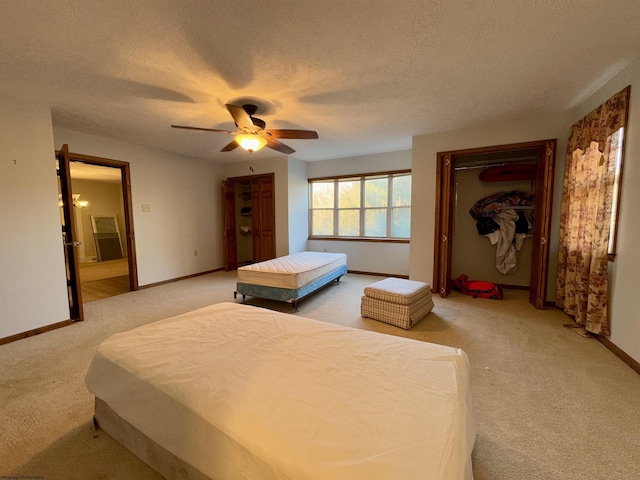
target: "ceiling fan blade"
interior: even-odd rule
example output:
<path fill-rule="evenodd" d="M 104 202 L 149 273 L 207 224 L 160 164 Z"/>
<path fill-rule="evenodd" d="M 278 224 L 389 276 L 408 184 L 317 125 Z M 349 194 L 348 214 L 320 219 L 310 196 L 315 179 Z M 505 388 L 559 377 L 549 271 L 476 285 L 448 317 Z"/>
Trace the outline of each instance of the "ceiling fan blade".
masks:
<path fill-rule="evenodd" d="M 236 124 L 240 130 L 246 130 L 244 129 L 252 130 L 254 129 L 254 125 L 250 115 L 241 107 L 229 104 L 226 104 L 227 109 L 232 116 Z"/>
<path fill-rule="evenodd" d="M 278 151 L 285 154 L 291 154 L 295 152 L 295 150 L 288 146 L 271 137 L 267 137 L 267 144 L 266 146 L 270 148 Z"/>
<path fill-rule="evenodd" d="M 238 147 L 239 146 L 237 142 L 234 140 L 221 149 L 221 152 L 226 152 L 231 151 Z"/>
<path fill-rule="evenodd" d="M 193 130 L 208 131 L 226 133 L 236 133 L 231 131 L 225 130 L 207 128 L 196 127 L 184 126 L 176 125 L 172 125 L 170 126 L 174 128 L 187 129 Z"/>
<path fill-rule="evenodd" d="M 274 138 L 295 139 L 318 139 L 318 135 L 317 132 L 308 130 L 282 129 L 271 129 L 266 131 Z"/>

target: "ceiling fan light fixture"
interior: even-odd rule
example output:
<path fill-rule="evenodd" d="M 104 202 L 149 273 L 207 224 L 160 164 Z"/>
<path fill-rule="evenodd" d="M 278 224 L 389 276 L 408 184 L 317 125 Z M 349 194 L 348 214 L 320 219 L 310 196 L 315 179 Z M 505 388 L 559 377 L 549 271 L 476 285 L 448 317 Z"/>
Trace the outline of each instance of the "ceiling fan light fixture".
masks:
<path fill-rule="evenodd" d="M 235 136 L 235 140 L 241 147 L 250 153 L 257 151 L 263 148 L 267 143 L 267 139 L 262 136 L 254 134 L 240 134 Z"/>

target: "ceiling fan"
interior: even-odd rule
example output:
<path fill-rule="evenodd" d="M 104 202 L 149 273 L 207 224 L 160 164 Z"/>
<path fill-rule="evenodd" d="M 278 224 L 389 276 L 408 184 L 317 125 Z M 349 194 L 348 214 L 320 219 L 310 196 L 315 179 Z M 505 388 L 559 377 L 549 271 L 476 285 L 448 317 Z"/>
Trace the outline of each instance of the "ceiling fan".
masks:
<path fill-rule="evenodd" d="M 318 135 L 316 131 L 291 129 L 266 129 L 266 121 L 253 116 L 258 110 L 257 106 L 250 104 L 245 104 L 241 107 L 226 103 L 226 107 L 233 118 L 238 129 L 237 131 L 175 125 L 170 125 L 174 128 L 208 131 L 227 133 L 235 135 L 234 140 L 221 149 L 222 153 L 231 151 L 240 146 L 250 153 L 257 151 L 265 146 L 285 154 L 293 154 L 295 150 L 275 139 L 317 139 Z"/>

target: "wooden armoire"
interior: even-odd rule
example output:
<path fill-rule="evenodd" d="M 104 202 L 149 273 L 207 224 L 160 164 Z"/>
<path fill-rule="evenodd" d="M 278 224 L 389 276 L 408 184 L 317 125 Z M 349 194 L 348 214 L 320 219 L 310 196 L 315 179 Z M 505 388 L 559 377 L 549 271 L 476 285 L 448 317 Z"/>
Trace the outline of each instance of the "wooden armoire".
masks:
<path fill-rule="evenodd" d="M 222 189 L 223 201 L 224 262 L 225 270 L 235 270 L 239 266 L 275 258 L 275 190 L 274 173 L 230 178 L 223 181 Z"/>

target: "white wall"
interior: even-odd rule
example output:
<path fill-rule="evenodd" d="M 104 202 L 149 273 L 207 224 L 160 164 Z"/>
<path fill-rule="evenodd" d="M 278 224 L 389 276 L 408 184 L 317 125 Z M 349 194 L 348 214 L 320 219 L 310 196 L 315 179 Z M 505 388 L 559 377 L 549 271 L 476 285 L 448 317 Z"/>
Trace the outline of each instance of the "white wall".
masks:
<path fill-rule="evenodd" d="M 640 251 L 637 246 L 640 232 L 640 62 L 634 62 L 579 106 L 573 114 L 570 124 L 578 120 L 626 86 L 631 85 L 629 120 L 625 135 L 625 148 L 618 224 L 617 255 L 614 262 L 610 264 L 611 280 L 610 316 L 611 330 L 610 340 L 631 357 L 640 363 L 640 317 L 638 306 L 638 288 L 640 284 Z"/>
<path fill-rule="evenodd" d="M 308 190 L 307 163 L 290 157 L 288 165 L 288 196 L 289 200 L 288 213 L 289 241 L 289 253 L 295 253 L 307 250 L 308 226 Z"/>
<path fill-rule="evenodd" d="M 453 131 L 417 136 L 413 138 L 412 163 L 412 225 L 410 278 L 429 283 L 433 281 L 434 232 L 437 152 L 459 150 L 549 139 L 557 139 L 555 174 L 547 296 L 548 301 L 555 299 L 555 289 L 558 243 L 558 231 L 562 185 L 569 122 L 566 114 L 559 113 L 542 117 L 532 115 L 486 122 L 482 125 Z"/>
<path fill-rule="evenodd" d="M 245 162 L 240 162 L 228 164 L 224 166 L 224 178 L 241 177 L 271 173 L 274 173 L 275 191 L 276 245 L 276 256 L 283 256 L 289 254 L 289 227 L 288 222 L 289 216 L 288 209 L 289 195 L 288 186 L 289 164 L 288 157 L 284 156 L 262 159 L 249 159 Z M 221 197 L 221 183 L 218 184 L 218 197 Z M 249 170 L 251 165 L 253 171 Z"/>
<path fill-rule="evenodd" d="M 47 107 L 30 105 L 7 98 L 2 98 L 0 112 L 0 223 L 2 230 L 0 237 L 0 312 L 0 338 L 6 337 L 69 319 L 69 311 L 66 289 L 65 267 L 58 202 L 58 182 L 55 169 L 55 154 L 50 112 Z"/>
<path fill-rule="evenodd" d="M 210 161 L 192 158 L 63 129 L 55 128 L 54 132 L 56 148 L 68 143 L 70 152 L 130 162 L 132 198 L 138 273 L 140 286 L 173 279 L 223 267 L 222 228 L 222 213 L 220 187 L 223 176 L 223 168 Z M 142 205 L 150 205 L 150 212 L 142 212 Z"/>
<path fill-rule="evenodd" d="M 404 276 L 409 275 L 409 243 L 395 243 L 356 241 L 318 240 L 309 240 L 307 244 L 307 250 L 316 251 L 343 252 L 347 254 L 349 270 L 383 274 Z M 412 169 L 411 156 L 411 150 L 401 151 L 344 158 L 315 162 L 308 162 L 307 173 L 309 178 L 346 175 Z M 418 204 L 412 203 L 412 211 L 421 210 L 422 206 Z M 308 206 L 308 194 L 304 204 Z M 415 178 L 412 188 L 416 188 Z"/>

